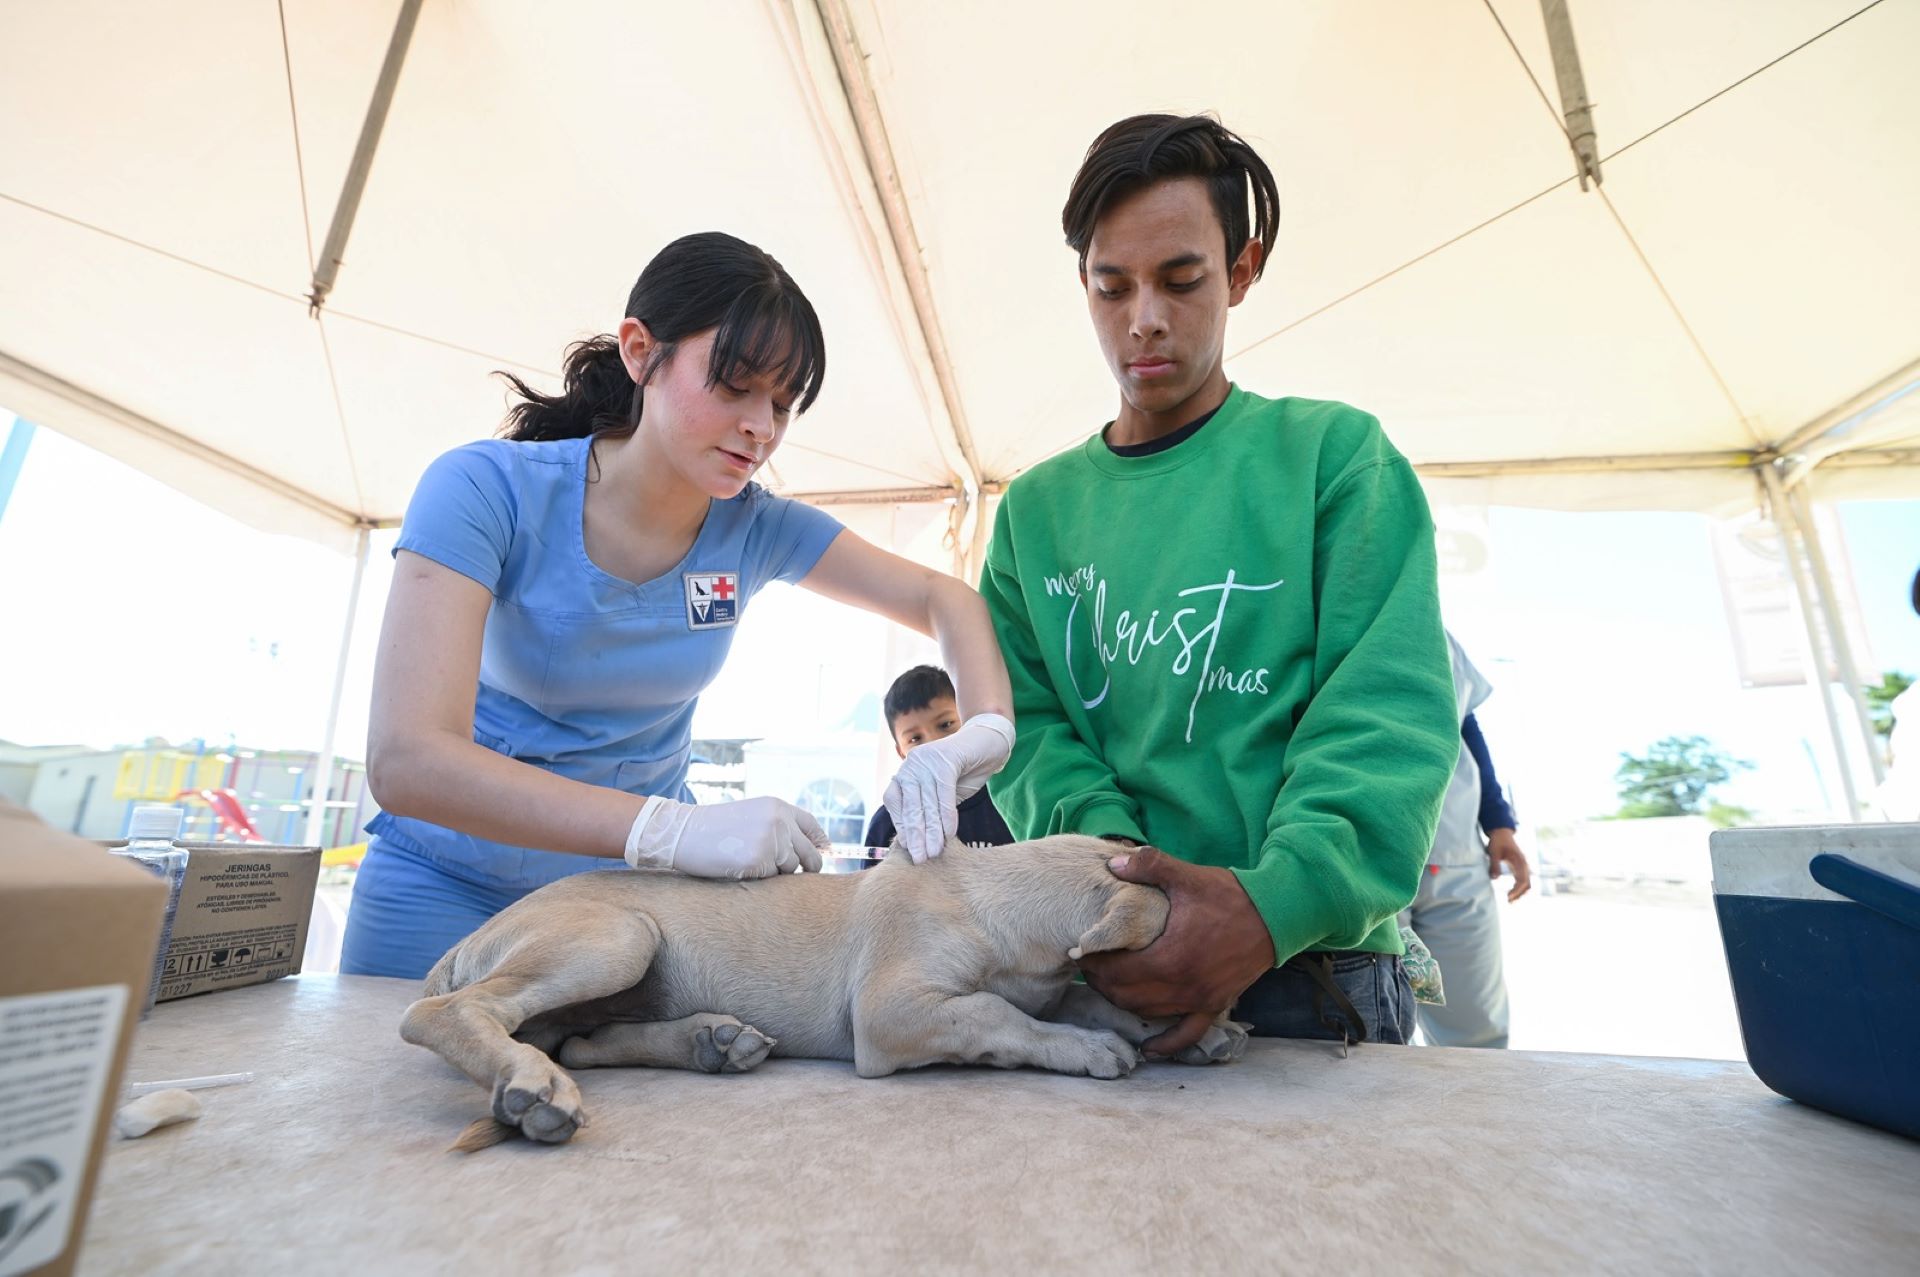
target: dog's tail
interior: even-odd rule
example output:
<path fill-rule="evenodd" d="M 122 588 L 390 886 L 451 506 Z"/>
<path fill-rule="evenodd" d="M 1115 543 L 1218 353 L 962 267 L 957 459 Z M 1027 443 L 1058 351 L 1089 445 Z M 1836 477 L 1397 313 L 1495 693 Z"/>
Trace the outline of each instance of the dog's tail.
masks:
<path fill-rule="evenodd" d="M 469 1125 L 449 1148 L 449 1152 L 468 1154 L 499 1144 L 520 1134 L 519 1128 L 500 1122 L 490 1116 L 475 1121 Z"/>

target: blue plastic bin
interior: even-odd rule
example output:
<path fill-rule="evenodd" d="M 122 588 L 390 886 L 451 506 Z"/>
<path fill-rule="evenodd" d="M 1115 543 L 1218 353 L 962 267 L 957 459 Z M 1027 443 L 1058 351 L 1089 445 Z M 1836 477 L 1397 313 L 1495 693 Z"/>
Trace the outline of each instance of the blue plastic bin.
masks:
<path fill-rule="evenodd" d="M 1788 1098 L 1910 1137 L 1920 1138 L 1920 824 L 1722 830 L 1711 836 L 1714 899 L 1748 1061 L 1765 1085 Z"/>

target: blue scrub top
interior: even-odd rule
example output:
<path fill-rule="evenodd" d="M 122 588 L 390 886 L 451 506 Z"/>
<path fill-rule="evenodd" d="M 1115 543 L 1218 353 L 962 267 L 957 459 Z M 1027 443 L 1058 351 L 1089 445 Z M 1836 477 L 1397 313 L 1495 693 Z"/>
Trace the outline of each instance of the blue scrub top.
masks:
<path fill-rule="evenodd" d="M 482 441 L 455 448 L 431 464 L 414 493 L 396 549 L 418 553 L 479 582 L 494 594 L 486 621 L 474 718 L 474 740 L 488 748 L 571 779 L 644 794 L 694 801 L 685 784 L 696 698 L 720 671 L 746 602 L 768 582 L 804 578 L 842 529 L 830 514 L 749 485 L 733 499 L 714 500 L 687 556 L 669 572 L 640 585 L 608 574 L 590 562 L 582 534 L 590 439 L 542 442 Z M 529 890 L 573 873 L 611 867 L 608 860 L 493 843 L 416 819 L 380 813 L 365 828 L 386 844 L 434 862 L 457 877 L 486 886 Z"/>

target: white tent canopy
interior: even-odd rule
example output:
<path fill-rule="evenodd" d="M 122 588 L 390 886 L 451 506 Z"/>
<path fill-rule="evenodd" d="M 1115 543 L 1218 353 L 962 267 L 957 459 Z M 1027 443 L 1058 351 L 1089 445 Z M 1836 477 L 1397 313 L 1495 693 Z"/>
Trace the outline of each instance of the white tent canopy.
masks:
<path fill-rule="evenodd" d="M 1230 374 L 1257 390 L 1346 399 L 1376 412 L 1446 501 L 1451 496 L 1576 508 L 1712 508 L 1756 499 L 1755 463 L 1791 453 L 1790 482 L 1821 461 L 1822 495 L 1920 493 L 1920 337 L 1920 96 L 1912 87 L 1920 2 L 1573 0 L 1580 56 L 1596 115 L 1605 184 L 1583 192 L 1562 123 L 1544 24 L 1534 2 L 927 4 L 898 0 L 729 0 L 701 5 L 428 0 L 419 7 L 334 285 L 316 314 L 307 296 L 403 5 L 207 0 L 191 5 L 7 2 L 0 51 L 0 404 L 119 456 L 260 526 L 336 542 L 399 518 L 421 468 L 442 449 L 494 430 L 504 403 L 495 368 L 550 381 L 565 342 L 616 324 L 631 280 L 658 245 L 691 229 L 727 228 L 773 250 L 814 298 L 830 338 L 827 388 L 767 476 L 780 489 L 834 506 L 960 497 L 957 509 L 1094 428 L 1114 401 L 1057 222 L 1068 179 L 1096 130 L 1139 109 L 1215 110 L 1270 158 L 1283 187 L 1281 239 L 1269 271 L 1229 326 Z"/>
<path fill-rule="evenodd" d="M 499 368 L 551 384 L 565 342 L 613 327 L 633 277 L 658 246 L 693 229 L 726 228 L 774 251 L 816 301 L 832 355 L 824 393 L 764 476 L 778 489 L 851 513 L 896 545 L 944 530 L 958 570 L 979 561 L 985 501 L 1002 483 L 1095 428 L 1114 402 L 1057 222 L 1069 177 L 1098 129 L 1139 110 L 1215 111 L 1268 157 L 1282 182 L 1283 218 L 1275 258 L 1229 328 L 1229 374 L 1258 391 L 1346 399 L 1378 413 L 1440 502 L 1714 510 L 1767 502 L 1786 539 L 1812 653 L 1834 609 L 1802 482 L 1817 471 L 1821 496 L 1920 495 L 1920 92 L 1912 86 L 1920 0 L 1374 0 L 928 4 L 912 0 L 712 0 L 699 4 L 501 0 L 200 0 L 192 4 L 0 1 L 0 405 L 92 444 L 256 526 L 345 546 L 399 520 L 418 474 L 439 451 L 494 430 L 505 406 Z M 1596 138 L 1563 117 L 1572 50 L 1546 33 L 1569 2 Z M 1581 182 L 1566 119 L 1604 180 Z M 908 503 L 944 501 L 947 518 L 908 517 Z"/>

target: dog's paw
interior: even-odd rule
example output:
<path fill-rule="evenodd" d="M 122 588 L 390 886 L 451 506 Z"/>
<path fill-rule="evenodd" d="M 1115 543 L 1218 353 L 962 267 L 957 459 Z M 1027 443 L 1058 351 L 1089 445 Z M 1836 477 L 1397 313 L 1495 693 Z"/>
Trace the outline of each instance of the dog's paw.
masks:
<path fill-rule="evenodd" d="M 1129 1075 L 1141 1061 L 1135 1047 L 1113 1032 L 1091 1030 L 1075 1035 L 1066 1045 L 1065 1058 L 1057 1071 L 1103 1079 L 1114 1079 Z"/>
<path fill-rule="evenodd" d="M 1171 1057 L 1175 1062 L 1192 1065 L 1203 1065 L 1237 1060 L 1245 1050 L 1249 1036 L 1247 1026 L 1233 1020 L 1212 1024 L 1199 1040 Z"/>
<path fill-rule="evenodd" d="M 508 1067 L 494 1082 L 491 1111 L 498 1122 L 518 1128 L 527 1139 L 547 1143 L 567 1142 L 586 1121 L 578 1088 L 571 1078 L 542 1055 L 536 1060 L 523 1059 Z"/>
<path fill-rule="evenodd" d="M 777 1041 L 752 1027 L 729 1017 L 715 1024 L 701 1027 L 696 1034 L 695 1045 L 696 1066 L 702 1071 L 712 1073 L 741 1073 L 751 1070 L 766 1059 Z"/>

